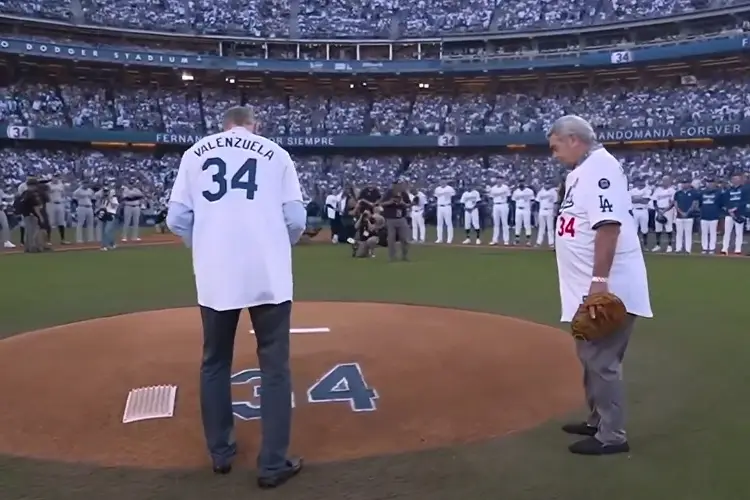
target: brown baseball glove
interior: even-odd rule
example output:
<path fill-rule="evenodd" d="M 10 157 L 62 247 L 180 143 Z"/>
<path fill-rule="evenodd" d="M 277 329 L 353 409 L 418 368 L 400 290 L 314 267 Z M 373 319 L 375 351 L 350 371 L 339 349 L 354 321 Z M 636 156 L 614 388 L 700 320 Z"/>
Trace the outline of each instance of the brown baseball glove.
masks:
<path fill-rule="evenodd" d="M 571 323 L 571 331 L 574 338 L 590 341 L 605 337 L 617 331 L 622 325 L 627 314 L 624 303 L 614 294 L 608 293 L 599 293 L 588 296 L 578 310 Z"/>

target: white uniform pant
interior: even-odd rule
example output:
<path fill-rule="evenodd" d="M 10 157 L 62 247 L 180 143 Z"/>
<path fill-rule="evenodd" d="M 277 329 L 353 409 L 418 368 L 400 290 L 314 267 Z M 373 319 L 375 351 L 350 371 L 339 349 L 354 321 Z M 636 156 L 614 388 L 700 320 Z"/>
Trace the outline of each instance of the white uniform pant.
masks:
<path fill-rule="evenodd" d="M 466 209 L 464 216 L 464 229 L 467 230 L 472 230 L 470 229 L 478 230 L 480 229 L 479 216 L 479 209 L 475 207 L 476 208 L 470 209 Z"/>
<path fill-rule="evenodd" d="M 538 216 L 538 225 L 539 225 L 536 245 L 543 245 L 545 233 L 547 236 L 547 241 L 550 246 L 554 246 L 555 240 L 555 227 L 553 211 L 551 210 L 541 210 Z"/>
<path fill-rule="evenodd" d="M 701 246 L 703 251 L 710 251 L 712 252 L 716 250 L 718 220 L 701 220 Z"/>
<path fill-rule="evenodd" d="M 76 236 L 76 243 L 84 243 L 83 233 L 83 229 L 86 228 L 86 242 L 94 242 L 94 215 L 92 207 L 79 205 L 77 209 Z"/>
<path fill-rule="evenodd" d="M 648 234 L 649 230 L 648 226 L 649 218 L 649 210 L 645 208 L 633 209 L 633 215 L 638 231 L 642 234 Z"/>
<path fill-rule="evenodd" d="M 660 233 L 672 233 L 675 219 L 675 210 L 673 209 L 663 213 L 667 220 L 664 224 L 655 221 L 655 232 Z"/>
<path fill-rule="evenodd" d="M 522 226 L 525 231 L 525 236 L 531 236 L 532 232 L 531 221 L 531 209 L 516 209 L 515 214 L 515 235 L 520 236 Z"/>
<path fill-rule="evenodd" d="M 508 223 L 509 215 L 509 205 L 506 203 L 497 203 L 493 205 L 493 211 L 492 215 L 493 221 L 493 229 L 492 242 L 497 243 L 499 239 L 501 230 L 504 244 L 509 244 L 510 234 Z"/>
<path fill-rule="evenodd" d="M 8 218 L 4 210 L 0 210 L 0 245 L 2 245 L 6 242 L 10 242 L 10 226 Z"/>
<path fill-rule="evenodd" d="M 684 249 L 687 253 L 691 253 L 693 240 L 693 228 L 694 218 L 677 218 L 675 221 L 676 236 L 675 245 L 675 251 L 679 252 Z"/>
<path fill-rule="evenodd" d="M 437 207 L 437 242 L 439 243 L 443 242 L 443 235 L 444 225 L 447 230 L 447 235 L 446 242 L 451 243 L 453 239 L 453 232 L 452 207 L 448 205 Z"/>
<path fill-rule="evenodd" d="M 412 221 L 412 241 L 419 242 L 425 242 L 425 223 L 423 210 L 418 210 L 412 209 L 411 217 Z"/>
<path fill-rule="evenodd" d="M 124 219 L 122 231 L 122 239 L 127 240 L 129 229 L 132 239 L 136 240 L 139 236 L 140 216 L 140 206 L 130 206 L 126 205 L 124 209 Z"/>
<path fill-rule="evenodd" d="M 729 216 L 725 216 L 724 223 L 724 231 L 722 245 L 722 252 L 728 252 L 731 239 L 733 232 L 735 237 L 735 253 L 741 253 L 744 235 L 744 223 L 736 223 L 733 218 Z"/>

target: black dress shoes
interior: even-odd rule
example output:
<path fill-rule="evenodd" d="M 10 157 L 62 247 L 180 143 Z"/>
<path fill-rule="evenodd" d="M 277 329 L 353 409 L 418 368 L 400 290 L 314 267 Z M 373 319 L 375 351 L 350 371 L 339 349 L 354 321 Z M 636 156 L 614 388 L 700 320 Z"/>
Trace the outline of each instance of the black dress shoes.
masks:
<path fill-rule="evenodd" d="M 214 464 L 213 467 L 213 473 L 216 474 L 221 475 L 225 475 L 230 473 L 232 469 L 232 465 L 230 464 Z"/>
<path fill-rule="evenodd" d="M 576 435 L 589 436 L 593 437 L 597 432 L 597 427 L 591 426 L 584 422 L 580 423 L 572 423 L 563 425 L 562 429 L 565 433 L 572 434 Z"/>
<path fill-rule="evenodd" d="M 266 476 L 258 477 L 257 483 L 260 488 L 265 489 L 272 489 L 282 485 L 295 476 L 303 469 L 303 461 L 301 457 L 292 457 L 287 460 L 288 467 L 270 476 Z"/>
<path fill-rule="evenodd" d="M 621 453 L 626 453 L 630 451 L 629 444 L 626 442 L 614 444 L 606 444 L 599 441 L 593 437 L 588 437 L 569 446 L 569 451 L 574 454 L 595 456 L 616 454 Z"/>

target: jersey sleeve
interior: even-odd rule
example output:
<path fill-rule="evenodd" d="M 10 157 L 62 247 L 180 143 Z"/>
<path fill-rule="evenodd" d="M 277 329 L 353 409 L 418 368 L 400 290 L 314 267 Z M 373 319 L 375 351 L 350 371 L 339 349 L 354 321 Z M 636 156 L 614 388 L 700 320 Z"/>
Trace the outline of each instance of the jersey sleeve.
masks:
<path fill-rule="evenodd" d="M 286 155 L 285 162 L 285 169 L 282 184 L 282 204 L 297 201 L 302 202 L 302 193 L 298 175 L 293 161 L 289 155 Z"/>
<path fill-rule="evenodd" d="M 595 228 L 605 222 L 616 222 L 622 224 L 628 221 L 632 221 L 631 210 L 631 204 L 626 177 L 619 165 L 610 163 L 588 172 L 584 183 L 582 181 L 584 206 L 592 228 Z"/>
<path fill-rule="evenodd" d="M 171 190 L 170 203 L 178 203 L 193 211 L 194 208 L 192 194 L 190 190 L 189 174 L 190 160 L 188 156 L 188 151 L 183 156 L 180 163 L 174 183 Z"/>

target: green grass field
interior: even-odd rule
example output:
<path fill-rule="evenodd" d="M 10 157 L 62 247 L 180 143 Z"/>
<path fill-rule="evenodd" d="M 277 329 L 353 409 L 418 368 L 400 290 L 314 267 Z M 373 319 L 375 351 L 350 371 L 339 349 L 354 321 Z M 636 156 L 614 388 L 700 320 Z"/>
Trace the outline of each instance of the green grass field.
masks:
<path fill-rule="evenodd" d="M 155 472 L 75 466 L 0 457 L 0 499 L 176 500 L 273 498 L 289 500 L 461 499 L 566 500 L 737 500 L 750 498 L 750 482 L 745 475 L 745 444 L 750 441 L 750 400 L 747 396 L 750 350 L 748 299 L 750 261 L 738 258 L 647 256 L 655 319 L 640 322 L 627 356 L 625 370 L 629 395 L 630 455 L 598 458 L 571 456 L 565 448 L 571 440 L 559 431 L 560 420 L 551 422 L 531 431 L 491 441 L 448 449 L 308 467 L 301 476 L 275 492 L 256 491 L 251 471 L 237 470 L 227 477 L 216 477 L 208 470 L 185 472 Z M 558 326 L 559 302 L 554 255 L 550 252 L 507 251 L 488 249 L 416 247 L 411 263 L 387 264 L 383 254 L 368 260 L 351 260 L 347 246 L 311 245 L 295 249 L 296 296 L 300 300 L 354 300 L 412 303 L 486 311 Z M 179 246 L 124 249 L 110 253 L 90 251 L 32 255 L 0 255 L 0 338 L 47 326 L 133 311 L 194 305 L 195 297 L 188 252 Z M 18 362 L 43 364 L 45 359 L 25 359 Z M 3 365 L 2 374 L 13 369 Z"/>

